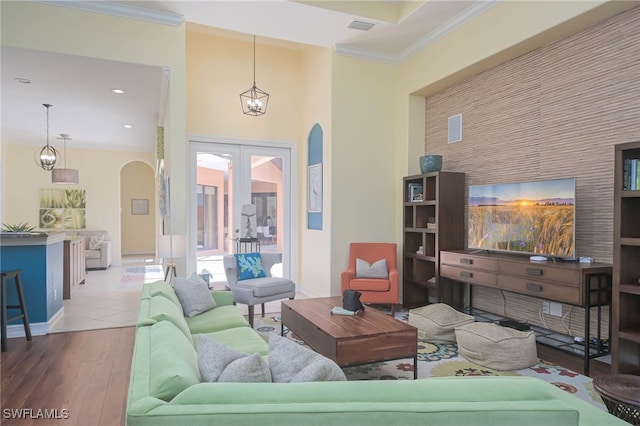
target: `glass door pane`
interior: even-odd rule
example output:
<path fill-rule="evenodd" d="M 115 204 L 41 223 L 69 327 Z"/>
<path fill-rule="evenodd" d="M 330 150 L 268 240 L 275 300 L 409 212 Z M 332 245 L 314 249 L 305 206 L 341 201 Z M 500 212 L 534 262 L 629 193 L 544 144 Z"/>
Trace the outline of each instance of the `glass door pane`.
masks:
<path fill-rule="evenodd" d="M 290 276 L 290 239 L 289 231 L 292 216 L 291 201 L 291 180 L 290 149 L 284 148 L 236 144 L 191 142 L 191 160 L 195 170 L 190 173 L 193 191 L 190 203 L 195 211 L 191 217 L 189 226 L 191 238 L 195 242 L 196 268 L 197 273 L 208 273 L 211 283 L 226 282 L 222 260 L 223 255 L 237 252 L 236 240 L 240 235 L 242 206 L 248 204 L 255 205 L 258 236 L 261 251 L 275 251 L 283 253 L 283 263 L 271 272 L 278 276 Z"/>
<path fill-rule="evenodd" d="M 283 190 L 283 172 L 282 167 L 283 161 L 282 157 L 251 155 L 251 203 L 256 206 L 256 211 L 258 230 L 258 236 L 262 251 L 282 251 L 282 242 L 278 240 L 278 228 L 282 229 L 282 215 L 278 213 L 282 210 Z"/>
<path fill-rule="evenodd" d="M 233 187 L 230 182 L 234 154 L 239 154 L 233 150 L 218 149 L 207 152 L 196 152 L 196 159 L 197 166 L 195 192 L 196 216 L 196 233 L 195 238 L 196 244 L 197 272 L 209 274 L 209 282 L 225 281 L 224 270 L 222 264 L 222 255 L 231 252 L 232 227 L 229 200 L 232 199 Z"/>

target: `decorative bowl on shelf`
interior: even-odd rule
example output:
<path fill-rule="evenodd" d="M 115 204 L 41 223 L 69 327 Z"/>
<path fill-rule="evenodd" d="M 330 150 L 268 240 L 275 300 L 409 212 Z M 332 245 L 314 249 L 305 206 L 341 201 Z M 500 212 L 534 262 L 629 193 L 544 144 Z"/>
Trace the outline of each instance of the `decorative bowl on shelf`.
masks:
<path fill-rule="evenodd" d="M 442 167 L 442 155 L 425 155 L 420 157 L 420 168 L 422 173 L 428 173 L 440 171 Z"/>

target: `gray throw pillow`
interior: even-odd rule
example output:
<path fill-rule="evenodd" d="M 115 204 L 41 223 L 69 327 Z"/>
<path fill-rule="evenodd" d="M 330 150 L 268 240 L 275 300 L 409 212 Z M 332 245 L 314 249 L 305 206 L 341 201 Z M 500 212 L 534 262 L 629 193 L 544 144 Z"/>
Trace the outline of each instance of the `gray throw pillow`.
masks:
<path fill-rule="evenodd" d="M 208 382 L 271 382 L 271 375 L 268 365 L 264 359 L 257 353 L 250 355 L 230 348 L 200 333 L 198 339 L 198 364 L 202 380 Z"/>
<path fill-rule="evenodd" d="M 365 278 L 384 279 L 388 279 L 388 272 L 386 259 L 381 259 L 371 264 L 364 260 L 356 257 L 356 278 Z"/>
<path fill-rule="evenodd" d="M 217 306 L 212 294 L 205 282 L 200 277 L 196 280 L 174 277 L 171 282 L 181 304 L 186 317 L 191 317 L 214 308 Z"/>
<path fill-rule="evenodd" d="M 345 381 L 346 377 L 341 368 L 333 361 L 321 355 L 278 334 L 273 333 L 269 335 L 269 366 L 273 382 L 297 382 L 320 381 Z"/>
<path fill-rule="evenodd" d="M 253 354 L 243 357 L 231 362 L 224 370 L 218 378 L 218 382 L 242 382 L 246 383 L 263 382 L 271 382 L 272 379 L 269 367 L 267 363 L 259 353 L 253 353 Z"/>

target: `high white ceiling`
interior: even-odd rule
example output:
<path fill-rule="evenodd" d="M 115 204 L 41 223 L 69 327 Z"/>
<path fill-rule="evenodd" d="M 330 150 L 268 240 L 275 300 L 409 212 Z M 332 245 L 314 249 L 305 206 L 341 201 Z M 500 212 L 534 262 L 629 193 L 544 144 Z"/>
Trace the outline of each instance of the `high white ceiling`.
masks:
<path fill-rule="evenodd" d="M 292 43 L 300 43 L 334 48 L 339 53 L 396 63 L 492 6 L 497 1 L 449 0 L 407 1 L 387 0 L 365 1 L 287 1 L 283 0 L 235 1 L 181 1 L 41 1 L 45 3 L 148 20 L 174 25 L 184 21 L 235 32 L 251 34 Z M 44 145 L 46 128 L 46 110 L 42 103 L 52 104 L 50 111 L 50 141 L 60 148 L 62 142 L 55 139 L 60 133 L 71 134 L 70 146 L 153 151 L 156 127 L 163 103 L 166 78 L 162 70 L 158 68 L 13 48 L 3 46 L 1 51 L 2 99 L 2 142 Z M 354 19 L 375 24 L 371 30 L 365 31 L 347 28 Z M 123 88 L 127 92 L 119 96 L 111 92 L 112 88 Z M 29 84 L 19 83 L 18 78 L 30 80 Z M 124 129 L 123 124 L 131 124 L 134 128 Z"/>

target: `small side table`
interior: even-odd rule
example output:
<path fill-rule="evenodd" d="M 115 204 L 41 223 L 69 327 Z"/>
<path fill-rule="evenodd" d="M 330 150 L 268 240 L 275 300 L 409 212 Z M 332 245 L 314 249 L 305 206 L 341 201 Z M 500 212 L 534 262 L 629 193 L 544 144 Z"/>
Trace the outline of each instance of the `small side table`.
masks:
<path fill-rule="evenodd" d="M 593 385 L 594 388 L 602 398 L 609 412 L 619 418 L 636 426 L 640 426 L 640 376 L 625 374 L 606 374 L 593 378 Z"/>

